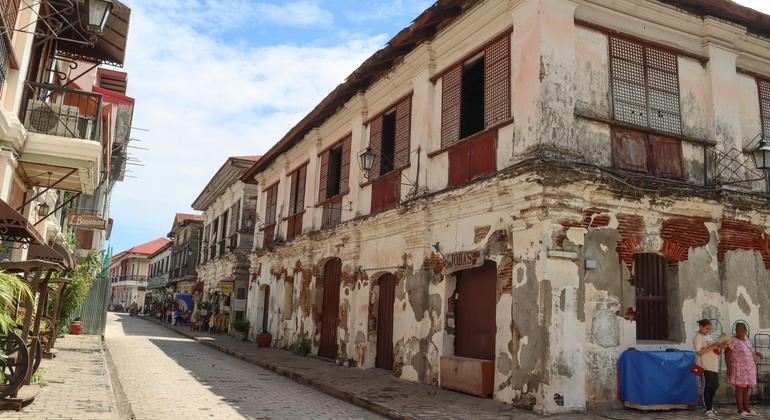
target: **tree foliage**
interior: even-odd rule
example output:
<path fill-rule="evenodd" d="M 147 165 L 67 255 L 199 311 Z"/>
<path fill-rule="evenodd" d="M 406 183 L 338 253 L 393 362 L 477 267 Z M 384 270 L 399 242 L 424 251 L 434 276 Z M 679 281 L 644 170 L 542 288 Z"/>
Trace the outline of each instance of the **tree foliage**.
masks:
<path fill-rule="evenodd" d="M 68 330 L 70 321 L 74 318 L 74 315 L 86 298 L 92 285 L 99 274 L 101 270 L 102 266 L 100 253 L 96 251 L 91 251 L 84 257 L 80 257 L 76 259 L 76 267 L 64 276 L 72 281 L 66 288 L 62 300 L 62 314 L 60 324 L 60 333 L 64 333 Z"/>

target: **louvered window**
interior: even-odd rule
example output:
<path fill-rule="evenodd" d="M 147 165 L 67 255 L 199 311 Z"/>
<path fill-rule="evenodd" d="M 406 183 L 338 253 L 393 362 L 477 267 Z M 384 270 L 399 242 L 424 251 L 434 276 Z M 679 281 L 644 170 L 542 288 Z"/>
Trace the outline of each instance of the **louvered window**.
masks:
<path fill-rule="evenodd" d="M 319 200 L 322 204 L 322 227 L 326 228 L 334 226 L 340 223 L 341 217 L 342 195 L 349 193 L 349 182 L 351 145 L 352 137 L 350 134 L 337 144 L 321 153 L 321 166 L 319 196 Z"/>
<path fill-rule="evenodd" d="M 770 81 L 761 79 L 758 82 L 760 105 L 760 110 L 763 132 L 763 137 L 766 139 L 770 139 Z"/>
<path fill-rule="evenodd" d="M 370 178 L 376 178 L 389 173 L 394 170 L 401 169 L 409 164 L 411 123 L 411 95 L 384 113 L 374 118 L 370 123 L 370 145 L 375 155 L 373 166 L 370 172 Z"/>
<path fill-rule="evenodd" d="M 291 240 L 300 235 L 302 231 L 302 222 L 305 207 L 304 202 L 306 178 L 306 173 L 307 165 L 305 164 L 290 174 L 290 197 L 287 234 L 287 240 Z"/>
<path fill-rule="evenodd" d="M 614 118 L 618 121 L 645 127 L 672 134 L 681 134 L 680 98 L 679 89 L 677 56 L 673 53 L 628 39 L 611 36 L 609 40 L 610 45 L 612 94 L 614 106 Z"/>
<path fill-rule="evenodd" d="M 508 120 L 511 116 L 510 35 L 506 34 L 486 46 L 479 54 L 468 60 L 449 69 L 442 77 L 442 96 L 441 143 L 442 147 L 448 147 L 460 140 Z"/>
<path fill-rule="evenodd" d="M 263 229 L 263 246 L 265 247 L 270 246 L 273 242 L 275 234 L 276 215 L 277 203 L 278 183 L 277 183 L 265 190 L 263 192 L 266 197 L 266 201 L 265 220 Z"/>

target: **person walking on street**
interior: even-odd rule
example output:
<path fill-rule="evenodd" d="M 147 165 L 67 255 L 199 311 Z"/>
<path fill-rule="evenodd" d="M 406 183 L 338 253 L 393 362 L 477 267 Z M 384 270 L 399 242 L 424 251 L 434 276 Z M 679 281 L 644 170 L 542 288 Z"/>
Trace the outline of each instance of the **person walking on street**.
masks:
<path fill-rule="evenodd" d="M 749 408 L 749 399 L 751 388 L 757 384 L 757 374 L 756 367 L 757 359 L 761 358 L 760 353 L 755 353 L 750 339 L 748 336 L 748 329 L 746 323 L 740 322 L 735 325 L 735 335 L 726 351 L 727 376 L 728 382 L 735 387 L 735 396 L 738 414 L 742 417 L 756 416 L 758 415 Z"/>
<path fill-rule="evenodd" d="M 698 321 L 699 330 L 693 340 L 693 344 L 696 355 L 696 363 L 704 370 L 703 381 L 703 393 L 702 393 L 705 412 L 708 417 L 715 417 L 717 414 L 713 407 L 714 396 L 719 386 L 719 362 L 720 346 L 710 334 L 712 326 L 710 320 L 706 319 Z"/>

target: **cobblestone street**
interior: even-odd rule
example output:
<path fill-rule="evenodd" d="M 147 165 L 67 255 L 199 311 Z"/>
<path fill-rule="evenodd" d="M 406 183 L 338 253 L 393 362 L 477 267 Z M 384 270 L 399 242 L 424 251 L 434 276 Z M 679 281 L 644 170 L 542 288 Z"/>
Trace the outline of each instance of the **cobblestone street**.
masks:
<path fill-rule="evenodd" d="M 371 419 L 380 417 L 366 410 L 344 402 L 266 370 L 199 344 L 153 323 L 109 312 L 106 336 L 106 347 L 117 369 L 117 375 L 136 419 L 230 419 L 253 418 L 297 419 Z"/>

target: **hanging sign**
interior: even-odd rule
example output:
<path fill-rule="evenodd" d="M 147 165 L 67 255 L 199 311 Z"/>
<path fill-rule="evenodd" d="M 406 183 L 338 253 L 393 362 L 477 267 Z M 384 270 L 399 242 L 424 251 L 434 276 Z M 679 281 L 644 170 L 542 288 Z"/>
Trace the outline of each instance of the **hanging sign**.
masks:
<path fill-rule="evenodd" d="M 233 289 L 233 282 L 221 282 L 220 285 L 220 291 L 224 294 L 228 294 L 232 293 Z"/>
<path fill-rule="evenodd" d="M 483 266 L 485 258 L 483 252 L 480 250 L 473 250 L 471 251 L 465 251 L 450 253 L 444 256 L 445 263 L 443 271 L 443 274 L 449 274 L 458 271 Z"/>
<path fill-rule="evenodd" d="M 74 213 L 69 215 L 68 220 L 68 225 L 71 227 L 75 227 L 89 229 L 105 230 L 107 228 L 107 224 L 106 220 L 94 214 L 82 213 Z"/>

